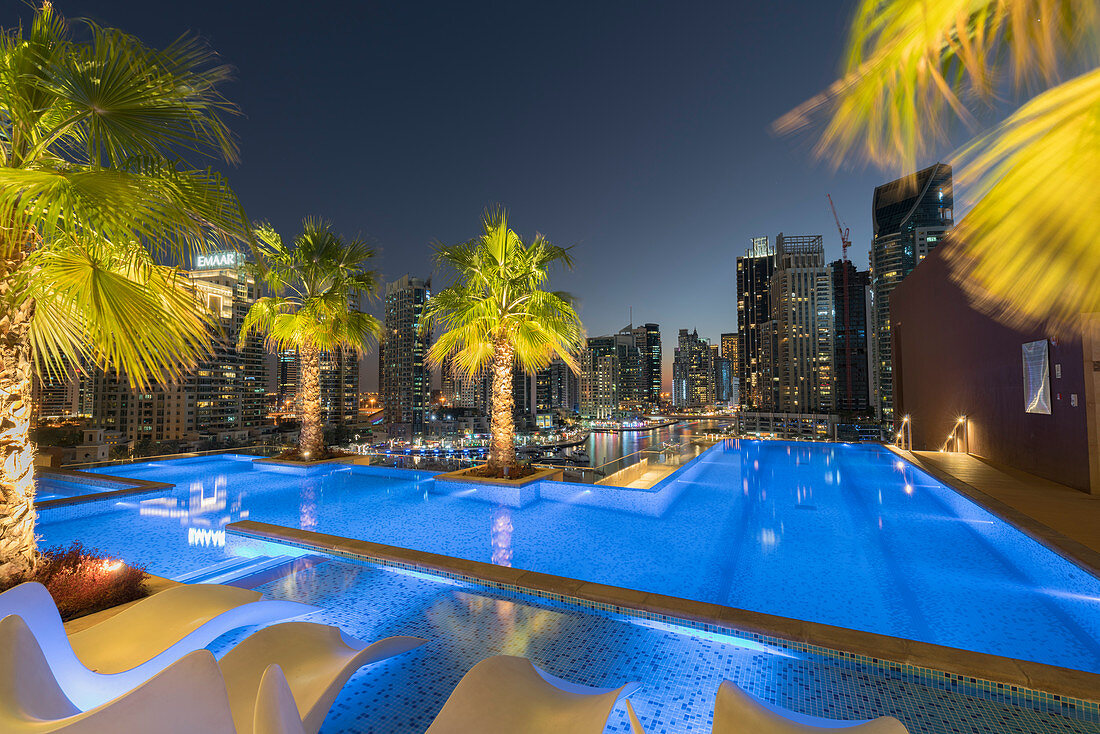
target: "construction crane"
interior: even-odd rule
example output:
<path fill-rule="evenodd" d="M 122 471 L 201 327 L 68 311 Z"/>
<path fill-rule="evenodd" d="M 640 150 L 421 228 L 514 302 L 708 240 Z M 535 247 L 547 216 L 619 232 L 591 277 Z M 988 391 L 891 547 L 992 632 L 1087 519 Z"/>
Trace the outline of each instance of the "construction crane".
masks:
<path fill-rule="evenodd" d="M 843 261 L 842 268 L 844 324 L 845 363 L 846 385 L 847 389 L 846 398 L 850 401 L 853 395 L 852 376 L 852 338 L 850 316 L 849 267 L 848 249 L 850 245 L 849 228 L 842 226 L 830 193 L 826 195 L 842 242 L 842 255 Z M 838 400 L 837 407 L 839 412 L 840 405 Z"/>

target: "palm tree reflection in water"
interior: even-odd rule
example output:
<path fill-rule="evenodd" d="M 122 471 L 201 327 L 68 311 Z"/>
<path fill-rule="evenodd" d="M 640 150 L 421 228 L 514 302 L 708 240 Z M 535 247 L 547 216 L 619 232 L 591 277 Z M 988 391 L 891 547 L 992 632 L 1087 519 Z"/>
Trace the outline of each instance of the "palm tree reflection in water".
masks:
<path fill-rule="evenodd" d="M 316 492 L 317 490 L 316 481 L 305 481 L 302 485 L 300 494 L 299 513 L 299 529 L 312 531 L 316 530 L 318 522 L 317 515 L 317 509 Z"/>
<path fill-rule="evenodd" d="M 513 529 L 511 509 L 505 506 L 499 506 L 493 510 L 491 522 L 491 544 L 492 550 L 491 563 L 511 568 L 513 555 L 512 546 L 512 537 Z"/>

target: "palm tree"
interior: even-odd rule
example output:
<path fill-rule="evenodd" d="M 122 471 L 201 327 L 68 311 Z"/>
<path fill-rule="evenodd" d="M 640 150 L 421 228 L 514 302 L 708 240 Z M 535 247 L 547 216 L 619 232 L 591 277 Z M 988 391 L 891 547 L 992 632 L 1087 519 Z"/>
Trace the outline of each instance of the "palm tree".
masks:
<path fill-rule="evenodd" d="M 1075 327 L 1082 313 L 1100 311 L 1100 192 L 1096 182 L 1100 153 L 1100 4 L 1091 0 L 860 0 L 851 27 L 842 76 L 834 85 L 776 122 L 779 132 L 803 129 L 821 112 L 827 119 L 815 151 L 838 162 L 860 157 L 901 172 L 913 172 L 917 160 L 948 141 L 958 124 L 980 131 L 982 117 L 995 113 L 994 105 L 1041 91 L 1001 122 L 979 133 L 956 153 L 957 182 L 968 189 L 973 204 L 946 251 L 957 276 L 981 307 L 1011 323 L 1046 323 Z M 1078 75 L 1063 82 L 1066 72 Z"/>
<path fill-rule="evenodd" d="M 556 262 L 573 267 L 567 248 L 557 247 L 540 234 L 528 243 L 508 227 L 506 211 L 500 206 L 483 214 L 483 235 L 462 244 L 437 247 L 437 260 L 457 271 L 457 281 L 431 298 L 426 306 L 422 329 L 434 319 L 442 326 L 442 334 L 428 352 L 428 362 L 438 368 L 447 358 L 460 379 L 473 380 L 486 368 L 491 369 L 491 442 L 488 465 L 491 472 L 500 474 L 517 464 L 514 443 L 512 376 L 515 363 L 528 374 L 546 367 L 557 355 L 575 372 L 579 369 L 573 354 L 583 343 L 583 327 L 568 293 L 544 291 L 550 266 Z"/>
<path fill-rule="evenodd" d="M 377 274 L 367 268 L 375 252 L 359 240 L 345 242 L 327 223 L 307 218 L 292 247 L 288 247 L 268 224 L 257 228 L 257 275 L 275 295 L 261 298 L 252 305 L 242 324 L 240 338 L 242 345 L 251 333 L 260 333 L 266 336 L 269 347 L 279 350 L 297 350 L 300 362 L 298 390 L 300 426 L 298 452 L 300 460 L 324 459 L 325 453 L 319 379 L 321 353 L 347 349 L 360 356 L 380 335 L 382 327 L 378 319 L 360 310 L 361 298 L 374 296 L 378 282 Z"/>
<path fill-rule="evenodd" d="M 0 580 L 31 571 L 36 562 L 33 462 L 35 448 L 29 438 L 32 380 L 36 370 L 56 372 L 71 366 L 117 368 L 135 387 L 176 377 L 209 347 L 209 323 L 188 281 L 170 264 L 181 264 L 193 252 L 206 250 L 214 240 L 247 239 L 248 228 L 236 197 L 216 172 L 193 168 L 190 156 L 236 160 L 236 146 L 222 118 L 233 109 L 216 89 L 230 75 L 227 66 L 213 65 L 214 55 L 196 40 L 184 36 L 163 50 L 154 50 L 123 32 L 86 23 L 88 42 L 77 43 L 64 19 L 46 2 L 35 13 L 28 33 L 23 28 L 0 30 Z"/>

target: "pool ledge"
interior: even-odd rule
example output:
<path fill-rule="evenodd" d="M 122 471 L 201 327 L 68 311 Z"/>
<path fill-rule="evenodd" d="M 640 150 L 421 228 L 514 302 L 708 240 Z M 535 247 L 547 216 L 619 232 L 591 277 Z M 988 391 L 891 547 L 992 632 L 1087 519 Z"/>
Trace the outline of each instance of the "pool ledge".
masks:
<path fill-rule="evenodd" d="M 227 534 L 284 544 L 354 559 L 405 567 L 494 587 L 529 593 L 622 614 L 682 623 L 711 631 L 756 635 L 764 642 L 801 651 L 866 663 L 894 666 L 940 679 L 953 678 L 972 684 L 989 683 L 991 688 L 1006 687 L 1041 698 L 1051 695 L 1077 699 L 1094 709 L 1100 699 L 1100 675 L 1053 666 L 958 649 L 708 603 L 596 583 L 314 532 L 246 520 L 226 525 Z"/>
<path fill-rule="evenodd" d="M 80 483 L 91 483 L 95 482 L 120 485 L 120 489 L 100 492 L 94 492 L 49 500 L 35 501 L 35 507 L 38 511 L 54 508 L 80 504 L 95 500 L 107 500 L 154 492 L 160 492 L 174 488 L 176 484 L 113 476 L 109 475 L 56 468 L 40 468 L 36 469 L 36 477 L 54 477 Z"/>
<path fill-rule="evenodd" d="M 1100 578 L 1100 552 L 1054 529 L 975 486 L 908 451 L 886 444 L 887 448 L 896 455 L 973 502 L 996 515 L 1023 533 L 1048 549 Z M 1082 493 L 1082 498 L 1087 500 L 1090 496 Z"/>

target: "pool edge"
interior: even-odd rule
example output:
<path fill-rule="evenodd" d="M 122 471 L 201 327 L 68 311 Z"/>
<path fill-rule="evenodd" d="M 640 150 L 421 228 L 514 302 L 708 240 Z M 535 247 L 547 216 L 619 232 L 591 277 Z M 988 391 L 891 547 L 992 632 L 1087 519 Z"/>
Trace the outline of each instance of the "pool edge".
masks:
<path fill-rule="evenodd" d="M 765 642 L 816 654 L 876 665 L 896 666 L 935 678 L 952 678 L 975 686 L 999 689 L 1007 687 L 1025 697 L 1056 702 L 1097 715 L 1100 710 L 1100 674 L 959 649 L 724 606 L 497 565 L 248 520 L 227 524 L 227 534 L 291 545 L 333 555 L 410 568 L 486 585 L 627 615 L 639 616 L 701 628 L 714 627 L 711 631 L 753 635 Z"/>
<path fill-rule="evenodd" d="M 170 483 L 160 482 L 58 468 L 36 468 L 34 477 L 54 475 L 71 480 L 79 479 L 84 480 L 93 479 L 115 484 L 128 485 L 116 490 L 89 493 L 46 500 L 35 500 L 35 511 L 41 511 L 99 500 L 108 500 L 153 492 L 172 490 L 177 485 Z"/>
<path fill-rule="evenodd" d="M 921 460 L 920 457 L 889 444 L 885 444 L 886 448 L 900 458 L 944 485 L 998 517 L 1046 548 L 1100 579 L 1100 553 L 1052 528 L 955 476 Z"/>

